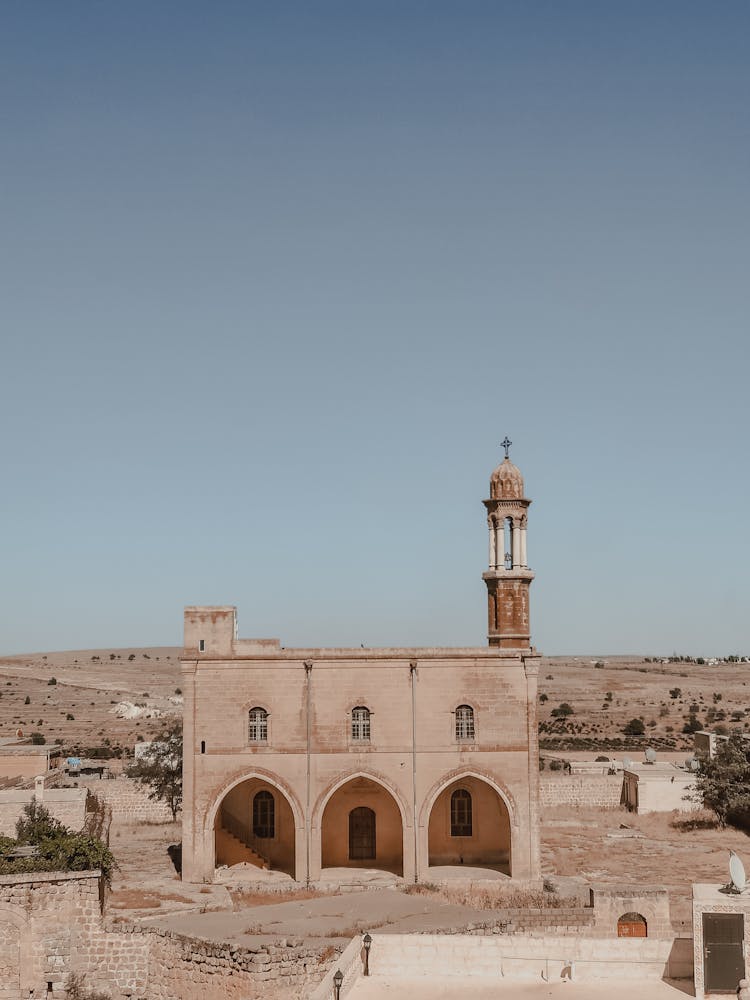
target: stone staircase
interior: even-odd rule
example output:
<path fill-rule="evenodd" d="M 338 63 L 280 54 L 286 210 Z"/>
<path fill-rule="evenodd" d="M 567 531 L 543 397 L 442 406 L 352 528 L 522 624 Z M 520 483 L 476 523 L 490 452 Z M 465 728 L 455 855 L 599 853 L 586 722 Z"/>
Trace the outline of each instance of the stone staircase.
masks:
<path fill-rule="evenodd" d="M 217 864 L 231 866 L 242 863 L 249 864 L 264 870 L 268 870 L 270 866 L 267 860 L 245 844 L 236 836 L 221 826 L 216 831 L 216 858 Z"/>

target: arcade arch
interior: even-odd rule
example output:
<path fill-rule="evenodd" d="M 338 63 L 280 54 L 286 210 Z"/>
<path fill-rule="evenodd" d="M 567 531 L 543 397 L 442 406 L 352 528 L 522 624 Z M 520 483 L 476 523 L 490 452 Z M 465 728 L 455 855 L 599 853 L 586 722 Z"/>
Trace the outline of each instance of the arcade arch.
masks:
<path fill-rule="evenodd" d="M 323 868 L 341 867 L 382 869 L 398 875 L 403 875 L 403 842 L 404 830 L 401 807 L 392 793 L 381 783 L 364 775 L 357 775 L 339 785 L 330 795 L 324 805 L 321 821 L 321 862 Z"/>
<path fill-rule="evenodd" d="M 239 781 L 223 794 L 216 808 L 213 827 L 214 835 L 215 866 L 226 865 L 230 867 L 242 863 L 284 872 L 296 878 L 296 831 L 295 816 L 290 801 L 281 789 L 263 776 L 255 775 Z"/>
<path fill-rule="evenodd" d="M 430 810 L 428 825 L 428 862 L 430 866 L 465 865 L 490 868 L 511 875 L 511 819 L 508 808 L 502 796 L 489 782 L 474 774 L 466 774 L 448 781 L 435 797 Z"/>

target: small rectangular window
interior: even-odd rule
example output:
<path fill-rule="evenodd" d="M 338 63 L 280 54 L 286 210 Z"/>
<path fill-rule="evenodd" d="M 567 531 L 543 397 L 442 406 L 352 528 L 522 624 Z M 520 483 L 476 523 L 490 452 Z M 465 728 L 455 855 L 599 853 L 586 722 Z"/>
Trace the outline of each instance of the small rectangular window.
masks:
<path fill-rule="evenodd" d="M 201 741 L 201 754 L 205 754 L 206 750 L 206 745 L 205 741 Z"/>
<path fill-rule="evenodd" d="M 199 643 L 199 651 L 204 653 L 205 649 L 205 640 L 200 638 Z"/>

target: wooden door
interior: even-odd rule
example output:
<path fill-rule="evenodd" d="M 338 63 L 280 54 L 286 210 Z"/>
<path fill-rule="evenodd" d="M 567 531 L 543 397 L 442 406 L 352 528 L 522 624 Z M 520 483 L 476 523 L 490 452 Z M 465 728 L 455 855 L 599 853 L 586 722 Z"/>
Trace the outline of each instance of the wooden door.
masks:
<path fill-rule="evenodd" d="M 376 859 L 376 838 L 375 813 L 372 809 L 363 806 L 353 809 L 349 815 L 349 860 L 357 860 Z"/>

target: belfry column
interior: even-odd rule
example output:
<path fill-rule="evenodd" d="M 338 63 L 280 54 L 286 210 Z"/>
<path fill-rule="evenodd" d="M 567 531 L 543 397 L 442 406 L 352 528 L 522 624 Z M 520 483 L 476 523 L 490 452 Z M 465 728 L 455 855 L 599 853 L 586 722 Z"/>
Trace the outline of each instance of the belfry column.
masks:
<path fill-rule="evenodd" d="M 512 521 L 511 533 L 512 547 L 512 568 L 515 569 L 522 565 L 521 558 L 521 534 L 520 523 L 515 517 Z"/>
<path fill-rule="evenodd" d="M 527 567 L 526 525 L 524 521 L 519 528 L 520 538 L 520 565 L 523 569 Z"/>
<path fill-rule="evenodd" d="M 489 533 L 489 567 L 492 568 L 496 567 L 497 563 L 497 550 L 496 546 L 497 542 L 497 535 L 495 526 L 491 518 L 488 519 Z"/>

